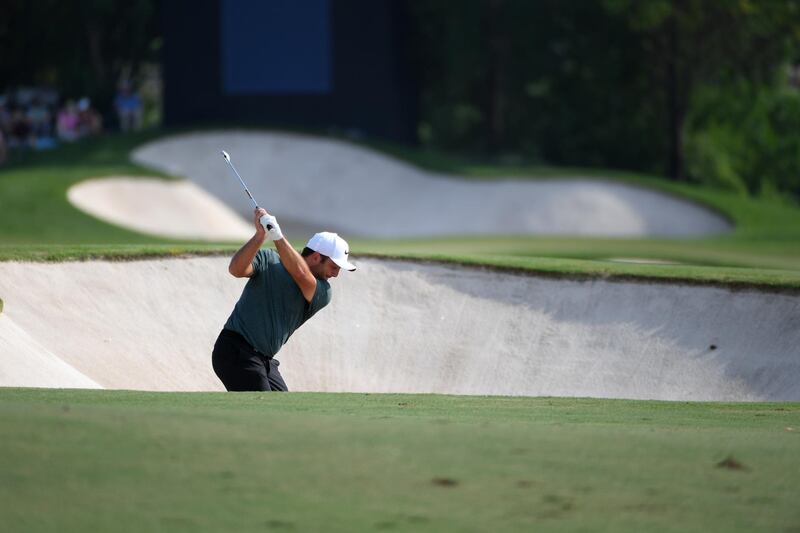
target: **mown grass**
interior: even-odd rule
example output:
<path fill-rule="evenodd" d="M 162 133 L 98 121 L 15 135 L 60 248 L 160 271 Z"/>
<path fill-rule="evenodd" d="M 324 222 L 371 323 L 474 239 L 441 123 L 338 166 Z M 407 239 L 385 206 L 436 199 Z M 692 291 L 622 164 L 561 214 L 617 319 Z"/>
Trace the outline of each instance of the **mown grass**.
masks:
<path fill-rule="evenodd" d="M 494 255 L 488 258 L 467 255 L 411 252 L 396 256 L 388 252 L 374 257 L 447 263 L 494 269 L 500 271 L 550 277 L 582 280 L 591 279 L 602 279 L 610 281 L 638 281 L 650 283 L 673 283 L 722 287 L 794 293 L 800 291 L 800 272 L 791 270 L 698 266 L 693 265 L 617 264 L 611 261 L 563 259 L 559 258 Z"/>
<path fill-rule="evenodd" d="M 0 393 L 0 471 L 4 529 L 11 531 L 247 531 L 266 530 L 327 531 L 529 531 L 534 530 L 637 531 L 789 531 L 799 520 L 800 477 L 795 466 L 800 444 L 800 404 L 679 403 L 573 399 L 352 394 L 163 393 L 2 389 Z"/>
<path fill-rule="evenodd" d="M 5 531 L 577 531 L 790 531 L 800 523 L 800 473 L 796 466 L 800 443 L 800 403 L 690 403 L 538 398 L 466 397 L 433 395 L 156 393 L 113 391 L 0 389 L 0 514 Z M 796 209 L 767 202 L 729 198 L 706 190 L 687 194 L 727 213 L 739 225 L 729 237 L 679 241 L 670 240 L 503 237 L 353 242 L 353 251 L 457 261 L 564 276 L 651 277 L 782 289 L 800 287 Z M 238 244 L 177 242 L 145 236 L 96 221 L 69 206 L 64 195 L 69 185 L 82 179 L 106 175 L 159 175 L 128 163 L 127 153 L 146 136 L 112 137 L 26 157 L 0 172 L 0 259 L 53 261 L 231 252 Z M 633 265 L 606 261 L 614 257 L 658 258 L 688 263 L 683 265 Z"/>
<path fill-rule="evenodd" d="M 132 260 L 156 258 L 174 258 L 201 255 L 216 255 L 233 253 L 239 246 L 234 244 L 196 243 L 188 242 L 160 243 L 156 242 L 152 244 L 66 244 L 0 245 L 0 260 L 7 261 L 27 261 L 50 262 L 98 260 Z"/>
<path fill-rule="evenodd" d="M 149 244 L 169 242 L 164 239 L 144 235 L 102 222 L 76 209 L 67 201 L 66 194 L 71 185 L 88 178 L 119 175 L 142 175 L 168 178 L 154 171 L 145 170 L 128 161 L 128 154 L 133 146 L 153 137 L 153 133 L 127 136 L 110 136 L 74 144 L 63 145 L 52 151 L 18 155 L 11 165 L 0 170 L 0 241 L 4 247 L 13 246 L 20 250 L 22 245 L 83 244 Z"/>
<path fill-rule="evenodd" d="M 788 270 L 800 270 L 800 207 L 786 200 L 744 197 L 736 194 L 687 183 L 678 183 L 644 174 L 610 169 L 572 168 L 501 162 L 486 163 L 479 160 L 395 146 L 384 143 L 372 143 L 375 147 L 430 171 L 461 176 L 467 179 L 486 180 L 513 179 L 561 179 L 583 177 L 604 181 L 613 181 L 660 191 L 712 209 L 735 225 L 732 234 L 688 239 L 642 238 L 599 238 L 508 236 L 496 238 L 441 238 L 422 241 L 400 240 L 389 243 L 368 242 L 364 245 L 371 251 L 454 254 L 478 257 L 494 255 L 575 259 L 641 258 L 677 262 L 692 265 L 737 267 Z M 692 277 L 691 271 L 684 274 L 676 267 L 678 277 Z"/>
<path fill-rule="evenodd" d="M 494 179 L 504 177 L 534 179 L 585 176 L 597 179 L 611 179 L 657 189 L 709 206 L 736 223 L 733 234 L 699 239 L 644 239 L 514 236 L 494 237 L 476 236 L 404 240 L 351 239 L 354 253 L 387 255 L 456 261 L 571 276 L 638 277 L 713 283 L 740 283 L 795 288 L 800 284 L 800 209 L 794 206 L 760 199 L 743 198 L 726 193 L 630 173 L 591 169 L 573 169 L 503 164 L 487 165 L 477 161 L 465 161 L 440 154 L 377 143 L 369 144 L 428 169 L 461 175 L 468 179 Z M 66 145 L 49 152 L 28 154 L 0 172 L 0 260 L 47 260 L 150 257 L 162 254 L 169 256 L 190 253 L 229 253 L 236 244 L 176 241 L 144 235 L 98 221 L 72 207 L 65 198 L 66 190 L 73 184 L 87 178 L 112 175 L 141 175 L 167 177 L 129 162 L 128 155 L 135 146 L 166 133 L 152 132 L 137 135 L 111 136 L 73 145 Z M 631 265 L 615 261 L 619 259 L 644 259 L 673 262 L 678 265 Z"/>

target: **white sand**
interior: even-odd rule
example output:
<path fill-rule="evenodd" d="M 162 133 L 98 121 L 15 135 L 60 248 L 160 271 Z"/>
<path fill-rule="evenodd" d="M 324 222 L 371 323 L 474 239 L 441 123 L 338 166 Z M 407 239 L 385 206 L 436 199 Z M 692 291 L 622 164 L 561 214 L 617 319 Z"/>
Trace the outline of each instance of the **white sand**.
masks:
<path fill-rule="evenodd" d="M 89 388 L 101 388 L 99 384 L 84 375 L 63 361 L 60 357 L 43 346 L 35 340 L 24 330 L 15 324 L 8 316 L 0 315 L 0 382 L 1 386 L 24 387 Z"/>
<path fill-rule="evenodd" d="M 188 181 L 169 181 L 149 178 L 121 177 L 109 177 L 83 181 L 68 189 L 68 199 L 76 207 L 102 220 L 144 233 L 174 238 L 219 241 L 231 240 L 244 241 L 253 235 L 253 226 L 224 204 L 199 187 Z"/>
<path fill-rule="evenodd" d="M 572 179 L 479 181 L 458 179 L 434 174 L 354 144 L 317 137 L 280 133 L 229 131 L 179 135 L 150 143 L 134 151 L 133 158 L 137 163 L 190 179 L 249 220 L 253 209 L 235 177 L 231 177 L 219 150 L 226 149 L 257 200 L 276 215 L 285 229 L 301 228 L 305 234 L 327 228 L 349 236 L 378 237 L 412 237 L 457 234 L 563 234 L 605 236 L 691 236 L 729 232 L 731 226 L 721 217 L 698 205 L 650 190 L 576 176 Z"/>
<path fill-rule="evenodd" d="M 582 396 L 684 400 L 800 400 L 800 296 L 700 287 L 544 279 L 469 268 L 362 259 L 359 271 L 334 279 L 334 302 L 298 331 L 280 353 L 281 369 L 292 390 Z M 227 275 L 227 257 L 122 262 L 80 262 L 56 264 L 0 263 L 0 296 L 5 304 L 0 320 L 0 385 L 34 385 L 54 387 L 98 387 L 152 390 L 221 390 L 209 362 L 214 339 L 239 296 L 243 282 Z"/>

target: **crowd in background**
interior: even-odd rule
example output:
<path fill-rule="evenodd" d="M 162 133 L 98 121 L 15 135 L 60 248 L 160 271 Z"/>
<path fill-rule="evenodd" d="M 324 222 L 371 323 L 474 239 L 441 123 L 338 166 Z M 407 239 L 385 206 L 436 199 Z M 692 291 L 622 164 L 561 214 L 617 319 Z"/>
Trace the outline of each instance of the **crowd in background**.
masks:
<path fill-rule="evenodd" d="M 88 97 L 82 97 L 77 99 L 61 98 L 56 90 L 46 88 L 20 88 L 0 95 L 0 165 L 8 159 L 10 152 L 18 150 L 45 150 L 56 146 L 61 142 L 73 142 L 84 138 L 101 134 L 104 130 L 104 117 L 96 109 Z M 121 82 L 114 102 L 119 128 L 123 131 L 138 130 L 142 123 L 142 101 L 129 82 Z"/>

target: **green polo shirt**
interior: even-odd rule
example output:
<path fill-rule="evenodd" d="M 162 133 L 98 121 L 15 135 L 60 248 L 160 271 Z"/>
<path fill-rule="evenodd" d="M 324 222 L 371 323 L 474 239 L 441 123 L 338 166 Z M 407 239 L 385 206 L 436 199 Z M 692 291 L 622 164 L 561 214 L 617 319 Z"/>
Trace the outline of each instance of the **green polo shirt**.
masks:
<path fill-rule="evenodd" d="M 327 305 L 331 299 L 331 286 L 326 280 L 317 280 L 316 292 L 311 302 L 306 301 L 299 287 L 280 261 L 279 254 L 271 249 L 263 249 L 258 251 L 253 261 L 254 274 L 248 281 L 233 311 L 224 327 L 240 334 L 256 349 L 267 357 L 273 357 L 287 341 L 294 331 L 318 311 Z"/>

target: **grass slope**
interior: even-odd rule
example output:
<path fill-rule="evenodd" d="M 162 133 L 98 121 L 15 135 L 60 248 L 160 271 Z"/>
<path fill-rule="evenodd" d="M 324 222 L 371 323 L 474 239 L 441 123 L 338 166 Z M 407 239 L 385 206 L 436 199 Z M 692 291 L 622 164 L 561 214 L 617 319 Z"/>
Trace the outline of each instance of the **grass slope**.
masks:
<path fill-rule="evenodd" d="M 245 531 L 278 530 L 317 531 L 528 531 L 535 530 L 639 531 L 790 531 L 800 521 L 800 478 L 796 460 L 800 447 L 800 404 L 735 404 L 646 402 L 579 399 L 458 397 L 430 395 L 161 393 L 0 389 L 0 497 L 4 526 L 8 531 Z"/>
<path fill-rule="evenodd" d="M 492 237 L 462 237 L 404 240 L 352 240 L 353 252 L 458 261 L 572 276 L 635 277 L 714 283 L 749 284 L 796 289 L 800 286 L 800 208 L 764 200 L 743 198 L 725 193 L 629 173 L 580 169 L 557 169 L 546 167 L 497 165 L 491 166 L 448 158 L 443 155 L 382 144 L 371 145 L 423 167 L 476 179 L 508 177 L 535 179 L 584 176 L 618 180 L 639 186 L 654 188 L 707 205 L 736 222 L 736 230 L 732 235 L 699 239 L 608 239 L 522 236 Z M 128 154 L 136 146 L 165 133 L 153 132 L 142 134 L 106 137 L 78 144 L 63 146 L 49 152 L 28 154 L 0 172 L 0 197 L 4 206 L 0 213 L 0 260 L 56 260 L 106 257 L 117 258 L 192 253 L 227 253 L 238 247 L 234 244 L 175 241 L 148 236 L 103 223 L 73 208 L 64 196 L 70 185 L 87 178 L 111 175 L 160 175 L 129 163 Z M 634 265 L 617 263 L 614 258 L 638 258 L 671 261 L 680 265 Z"/>
<path fill-rule="evenodd" d="M 478 160 L 401 147 L 384 143 L 371 143 L 374 147 L 433 172 L 457 175 L 476 180 L 523 179 L 559 179 L 580 177 L 619 182 L 659 191 L 708 207 L 730 220 L 735 226 L 733 234 L 691 239 L 543 237 L 511 236 L 496 238 L 457 238 L 383 242 L 373 241 L 364 243 L 365 248 L 374 253 L 398 253 L 470 255 L 471 259 L 489 263 L 488 257 L 495 255 L 523 257 L 541 257 L 603 261 L 615 258 L 640 258 L 661 260 L 701 266 L 786 270 L 800 270 L 800 210 L 796 204 L 761 198 L 751 198 L 687 183 L 677 183 L 643 174 L 606 169 L 553 167 L 526 164 L 488 163 Z M 676 278 L 697 279 L 695 272 L 677 267 L 673 271 Z M 613 265 L 603 265 L 600 270 L 616 269 Z M 646 276 L 649 269 L 645 268 L 635 274 Z M 583 265 L 573 270 L 585 270 L 591 266 Z"/>

